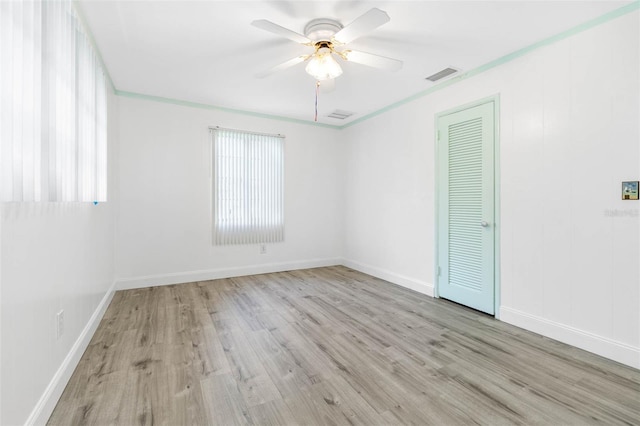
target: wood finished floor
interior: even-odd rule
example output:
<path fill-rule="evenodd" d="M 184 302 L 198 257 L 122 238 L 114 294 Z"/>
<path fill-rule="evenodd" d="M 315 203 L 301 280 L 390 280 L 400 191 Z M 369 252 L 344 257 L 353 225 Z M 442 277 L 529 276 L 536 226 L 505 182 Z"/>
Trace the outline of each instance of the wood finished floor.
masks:
<path fill-rule="evenodd" d="M 237 424 L 286 425 L 501 424 L 640 424 L 640 371 L 522 330 L 447 301 L 427 297 L 344 267 L 331 267 L 117 292 L 48 423 L 52 425 L 152 425 L 233 425 Z"/>

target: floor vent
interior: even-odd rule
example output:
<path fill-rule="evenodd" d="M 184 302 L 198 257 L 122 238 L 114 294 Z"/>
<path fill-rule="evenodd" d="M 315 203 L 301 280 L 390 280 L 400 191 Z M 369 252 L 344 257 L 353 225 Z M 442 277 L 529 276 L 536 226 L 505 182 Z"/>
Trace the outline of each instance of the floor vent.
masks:
<path fill-rule="evenodd" d="M 459 71 L 458 70 L 453 68 L 446 68 L 428 77 L 425 79 L 430 81 L 435 82 L 439 80 L 455 73 Z"/>
<path fill-rule="evenodd" d="M 336 119 L 343 120 L 355 114 L 352 112 L 345 111 L 341 110 L 335 110 L 334 112 L 330 113 L 327 117 Z"/>

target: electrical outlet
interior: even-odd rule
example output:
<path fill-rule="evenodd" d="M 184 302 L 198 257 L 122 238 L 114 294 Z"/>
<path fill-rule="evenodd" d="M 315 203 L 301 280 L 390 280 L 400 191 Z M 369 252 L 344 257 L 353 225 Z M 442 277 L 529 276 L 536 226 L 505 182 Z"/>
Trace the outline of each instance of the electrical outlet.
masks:
<path fill-rule="evenodd" d="M 56 339 L 60 339 L 64 332 L 64 310 L 60 310 L 56 315 Z"/>
<path fill-rule="evenodd" d="M 266 254 L 267 252 L 267 248 L 266 244 L 262 244 L 260 247 L 260 254 Z"/>

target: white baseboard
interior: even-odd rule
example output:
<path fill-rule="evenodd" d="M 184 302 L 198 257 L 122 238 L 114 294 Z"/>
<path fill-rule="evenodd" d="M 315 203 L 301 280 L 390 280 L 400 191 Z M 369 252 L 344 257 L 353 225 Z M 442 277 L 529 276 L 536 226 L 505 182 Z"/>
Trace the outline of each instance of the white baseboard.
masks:
<path fill-rule="evenodd" d="M 635 368 L 640 368 L 640 348 L 629 345 L 600 336 L 563 324 L 532 315 L 509 307 L 501 306 L 500 311 L 501 315 L 500 319 L 505 322 L 588 351 L 602 356 Z"/>
<path fill-rule="evenodd" d="M 153 286 L 167 285 L 234 277 L 276 272 L 286 271 L 338 265 L 342 263 L 340 258 L 329 258 L 325 259 L 313 259 L 301 261 L 274 263 L 237 267 L 163 274 L 131 278 L 122 278 L 117 280 L 116 287 L 119 290 L 142 288 Z"/>
<path fill-rule="evenodd" d="M 93 314 L 66 356 L 61 365 L 55 374 L 26 421 L 24 425 L 45 425 L 53 411 L 69 380 L 91 340 L 104 314 L 112 299 L 115 292 L 115 281 L 103 297 Z"/>
<path fill-rule="evenodd" d="M 383 269 L 351 260 L 347 259 L 342 259 L 342 265 L 378 278 L 388 281 L 392 283 L 415 291 L 429 296 L 434 298 L 434 288 L 433 284 L 429 283 L 405 276 Z"/>

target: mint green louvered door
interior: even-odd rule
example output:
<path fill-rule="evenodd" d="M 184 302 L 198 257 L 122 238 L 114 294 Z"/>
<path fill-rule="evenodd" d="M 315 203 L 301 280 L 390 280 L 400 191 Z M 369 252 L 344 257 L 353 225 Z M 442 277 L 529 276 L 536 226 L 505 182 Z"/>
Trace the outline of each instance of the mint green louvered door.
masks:
<path fill-rule="evenodd" d="M 495 105 L 493 101 L 438 117 L 438 154 L 439 158 L 438 195 L 438 264 L 438 295 L 442 297 L 490 314 L 494 314 L 495 271 L 494 152 L 494 123 Z"/>

